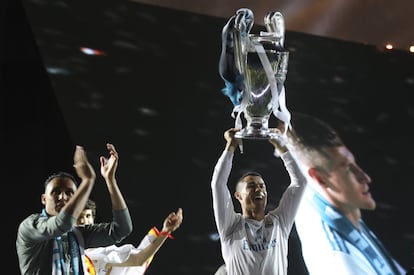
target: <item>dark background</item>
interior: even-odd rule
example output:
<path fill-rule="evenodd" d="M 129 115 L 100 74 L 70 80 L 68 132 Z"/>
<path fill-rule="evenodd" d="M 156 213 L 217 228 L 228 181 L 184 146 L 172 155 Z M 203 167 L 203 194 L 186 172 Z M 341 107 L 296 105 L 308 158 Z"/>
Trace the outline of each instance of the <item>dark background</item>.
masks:
<path fill-rule="evenodd" d="M 121 157 L 117 175 L 119 184 L 127 200 L 134 222 L 134 231 L 125 242 L 138 243 L 152 225 L 160 227 L 166 215 L 181 206 L 184 211 L 184 223 L 174 234 L 176 240 L 168 241 L 155 257 L 147 274 L 212 274 L 222 262 L 212 210 L 210 183 L 213 168 L 224 147 L 223 131 L 234 126 L 231 101 L 220 92 L 223 85 L 217 67 L 221 46 L 221 31 L 226 19 L 125 1 L 17 1 L 2 1 L 1 32 L 1 67 L 3 164 L 5 175 L 3 179 L 3 202 L 6 256 L 3 260 L 18 274 L 15 240 L 18 223 L 28 215 L 41 210 L 40 195 L 43 191 L 43 182 L 49 174 L 59 170 L 73 172 L 72 157 L 76 143 L 85 146 L 91 163 L 99 169 L 98 156 L 106 154 L 105 142 L 114 143 Z M 413 266 L 414 231 L 411 219 L 413 207 L 413 139 L 414 105 L 411 98 L 414 85 L 413 55 L 402 51 L 381 51 L 377 47 L 296 32 L 287 31 L 284 45 L 290 52 L 289 70 L 286 81 L 287 105 L 290 111 L 311 113 L 331 123 L 341 134 L 363 168 L 373 179 L 372 192 L 378 204 L 377 211 L 363 213 L 365 221 L 376 233 L 397 260 L 406 268 Z M 269 207 L 275 206 L 289 180 L 280 160 L 273 157 L 271 144 L 261 141 L 245 141 L 245 155 L 236 155 L 231 183 L 246 169 L 251 168 L 263 173 L 269 189 Z M 91 197 L 98 203 L 98 219 L 105 220 L 111 218 L 109 198 L 102 179 L 99 175 Z M 289 250 L 289 274 L 306 274 L 301 259 L 298 241 L 293 231 Z M 101 50 L 105 55 L 85 55 L 80 50 L 81 46 Z"/>
<path fill-rule="evenodd" d="M 387 0 L 362 1 L 358 0 L 274 0 L 270 1 L 266 0 L 211 0 L 207 1 L 201 0 L 129 0 L 134 2 L 143 3 L 196 13 L 224 18 L 229 18 L 238 9 L 243 7 L 251 9 L 254 13 L 255 21 L 262 20 L 267 12 L 276 9 L 282 11 L 286 22 L 286 26 L 289 30 L 327 37 L 377 46 L 383 48 L 389 44 L 398 49 L 408 51 L 410 46 L 414 46 L 414 38 L 413 34 L 414 18 L 411 13 L 414 9 L 414 2 L 402 0 L 391 1 Z"/>

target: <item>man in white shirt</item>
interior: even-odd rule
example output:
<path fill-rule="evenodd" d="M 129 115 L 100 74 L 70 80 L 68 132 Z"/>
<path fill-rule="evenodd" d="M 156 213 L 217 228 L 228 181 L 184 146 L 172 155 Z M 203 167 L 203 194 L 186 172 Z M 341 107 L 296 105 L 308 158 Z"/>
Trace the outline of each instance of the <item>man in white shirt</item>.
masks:
<path fill-rule="evenodd" d="M 240 202 L 242 213 L 236 213 L 227 184 L 232 167 L 232 162 L 235 150 L 240 141 L 233 136 L 240 129 L 229 129 L 224 134 L 226 146 L 215 167 L 211 183 L 213 202 L 213 207 L 216 224 L 220 238 L 222 255 L 225 263 L 227 274 L 232 275 L 276 275 L 287 274 L 288 258 L 288 240 L 293 224 L 299 203 L 302 197 L 306 181 L 295 161 L 285 146 L 280 145 L 279 140 L 273 139 L 269 140 L 283 161 L 292 181 L 284 193 L 277 208 L 273 209 L 266 213 L 267 197 L 266 185 L 262 177 L 257 172 L 249 172 L 242 176 L 236 185 L 235 198 Z"/>
<path fill-rule="evenodd" d="M 173 239 L 171 233 L 178 229 L 182 222 L 183 218 L 182 209 L 180 208 L 175 212 L 171 212 L 164 220 L 161 232 L 155 226 L 150 229 L 137 247 L 131 244 L 126 244 L 119 246 L 113 245 L 104 247 L 90 248 L 85 251 L 85 260 L 87 268 L 94 269 L 97 275 L 141 275 L 145 273 L 149 267 L 155 255 L 168 238 Z M 86 226 L 95 224 L 96 208 L 96 204 L 93 200 L 89 199 L 83 211 L 78 219 L 78 225 Z"/>

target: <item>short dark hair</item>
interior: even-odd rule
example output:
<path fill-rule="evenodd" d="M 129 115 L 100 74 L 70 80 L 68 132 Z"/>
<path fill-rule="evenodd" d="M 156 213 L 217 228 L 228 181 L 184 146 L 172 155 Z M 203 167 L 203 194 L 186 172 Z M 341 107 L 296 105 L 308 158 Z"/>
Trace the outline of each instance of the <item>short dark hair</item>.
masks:
<path fill-rule="evenodd" d="M 239 188 L 239 185 L 246 177 L 251 176 L 255 176 L 263 178 L 261 174 L 257 172 L 253 171 L 248 171 L 246 172 L 240 177 L 236 183 L 236 190 L 240 189 Z"/>
<path fill-rule="evenodd" d="M 96 211 L 97 207 L 95 201 L 91 200 L 93 199 L 88 199 L 88 200 L 86 204 L 84 209 L 86 209 L 84 210 L 88 209 L 92 210 L 93 217 L 95 218 L 96 216 Z"/>
<path fill-rule="evenodd" d="M 302 146 L 308 147 L 316 149 L 322 147 L 334 147 L 338 146 L 343 145 L 343 142 L 334 128 L 326 122 L 314 116 L 308 114 L 300 113 L 293 113 L 291 120 L 291 131 L 295 136 L 296 142 L 302 144 Z"/>
<path fill-rule="evenodd" d="M 237 182 L 239 182 L 243 181 L 243 179 L 249 176 L 256 176 L 261 177 L 263 176 L 259 173 L 254 171 L 248 171 L 246 172 L 241 176 Z"/>
<path fill-rule="evenodd" d="M 55 173 L 54 173 L 49 176 L 46 180 L 44 184 L 44 188 L 46 189 L 48 184 L 54 179 L 57 178 L 67 178 L 71 180 L 75 183 L 76 186 L 78 186 L 78 184 L 75 178 L 72 174 L 66 172 L 60 171 Z"/>
<path fill-rule="evenodd" d="M 322 167 L 329 168 L 330 158 L 325 149 L 335 147 L 344 146 L 344 143 L 336 130 L 328 123 L 312 115 L 301 113 L 293 113 L 291 119 L 291 127 L 288 132 L 289 142 L 292 147 L 292 151 L 303 161 L 305 161 L 308 165 L 312 165 L 316 167 Z"/>

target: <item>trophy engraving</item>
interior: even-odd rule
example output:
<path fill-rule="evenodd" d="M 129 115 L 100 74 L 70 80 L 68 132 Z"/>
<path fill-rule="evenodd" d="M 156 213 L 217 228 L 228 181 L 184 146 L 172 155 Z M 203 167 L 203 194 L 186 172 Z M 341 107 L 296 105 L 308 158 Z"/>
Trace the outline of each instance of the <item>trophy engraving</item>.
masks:
<path fill-rule="evenodd" d="M 290 122 L 290 114 L 286 106 L 286 98 L 284 84 L 286 78 L 289 55 L 289 51 L 284 48 L 284 38 L 285 30 L 284 19 L 281 13 L 273 11 L 267 13 L 264 19 L 266 30 L 256 34 L 249 34 L 255 20 L 252 11 L 245 8 L 238 10 L 228 21 L 223 28 L 222 37 L 222 49 L 219 66 L 219 72 L 226 85 L 222 92 L 230 98 L 234 106 L 232 115 L 235 119 L 235 127 L 242 129 L 235 136 L 239 138 L 250 139 L 265 139 L 281 137 L 281 133 L 270 132 L 268 123 L 272 112 L 276 118 L 285 123 L 286 131 Z M 246 127 L 242 127 L 242 113 L 246 121 Z"/>

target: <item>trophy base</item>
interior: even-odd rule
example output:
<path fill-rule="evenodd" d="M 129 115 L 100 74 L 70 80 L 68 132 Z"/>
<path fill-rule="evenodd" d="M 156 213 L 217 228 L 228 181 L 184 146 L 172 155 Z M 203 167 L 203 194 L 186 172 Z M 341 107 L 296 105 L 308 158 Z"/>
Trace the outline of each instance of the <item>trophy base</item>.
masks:
<path fill-rule="evenodd" d="M 252 129 L 246 128 L 241 130 L 235 134 L 235 138 L 248 139 L 265 140 L 274 139 L 278 137 L 278 134 L 276 133 L 271 132 L 269 129 Z"/>

